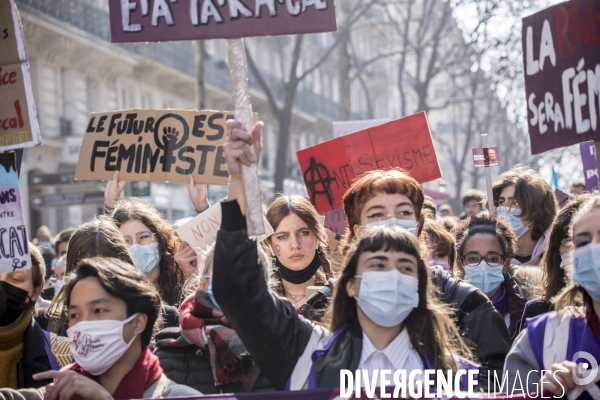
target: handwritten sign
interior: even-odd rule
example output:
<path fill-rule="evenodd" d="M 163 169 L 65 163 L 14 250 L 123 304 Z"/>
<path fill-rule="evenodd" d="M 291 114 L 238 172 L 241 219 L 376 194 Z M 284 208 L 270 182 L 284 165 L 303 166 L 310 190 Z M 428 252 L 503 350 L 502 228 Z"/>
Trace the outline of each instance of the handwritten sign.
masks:
<path fill-rule="evenodd" d="M 35 146 L 41 144 L 39 128 L 31 85 L 22 29 L 19 15 L 14 0 L 0 1 L 0 150 L 7 150 Z"/>
<path fill-rule="evenodd" d="M 355 178 L 367 171 L 397 167 L 407 170 L 413 178 L 422 183 L 442 177 L 425 113 L 422 112 L 384 124 L 347 135 L 298 151 L 297 155 L 310 199 L 320 213 L 342 207 L 342 197 Z"/>
<path fill-rule="evenodd" d="M 582 160 L 585 183 L 586 187 L 586 191 L 592 193 L 597 190 L 599 186 L 597 165 L 596 160 L 596 155 L 594 142 L 590 141 L 591 142 L 580 143 L 580 151 Z"/>
<path fill-rule="evenodd" d="M 325 212 L 325 221 L 324 226 L 333 232 L 338 235 L 344 235 L 349 224 L 347 217 L 342 207 Z"/>
<path fill-rule="evenodd" d="M 596 0 L 573 0 L 549 8 L 523 19 L 522 40 L 528 113 L 527 117 L 532 154 L 537 154 L 553 149 L 586 141 L 600 139 L 600 34 L 600 3 Z"/>
<path fill-rule="evenodd" d="M 188 174 L 194 175 L 196 183 L 227 185 L 228 173 L 222 147 L 227 138 L 228 131 L 225 125 L 226 120 L 234 117 L 232 112 L 170 110 L 129 110 L 113 112 L 92 113 L 83 140 L 76 171 L 76 179 L 110 180 L 116 170 L 120 170 L 120 179 L 138 181 L 167 181 L 188 182 Z"/>
<path fill-rule="evenodd" d="M 109 0 L 112 42 L 147 42 L 225 38 L 234 38 L 256 36 L 296 34 L 336 31 L 336 22 L 334 0 L 198 0 L 179 1 L 167 0 Z"/>
<path fill-rule="evenodd" d="M 221 204 L 218 202 L 183 225 L 176 229 L 178 236 L 184 241 L 194 248 L 205 249 L 215 243 L 217 234 L 221 224 L 222 215 Z M 266 229 L 266 234 L 258 238 L 259 241 L 263 240 L 272 234 L 273 230 L 267 220 L 263 216 L 263 222 Z"/>
<path fill-rule="evenodd" d="M 29 253 L 27 231 L 24 223 L 22 210 L 21 195 L 18 184 L 18 178 L 16 170 L 16 158 L 14 152 L 10 152 L 0 154 L 0 267 L 0 273 L 12 272 L 18 270 L 25 270 L 31 267 L 31 259 Z"/>
<path fill-rule="evenodd" d="M 491 147 L 489 148 L 476 148 L 472 149 L 474 166 L 477 167 L 484 167 L 499 166 L 499 154 L 498 147 Z"/>

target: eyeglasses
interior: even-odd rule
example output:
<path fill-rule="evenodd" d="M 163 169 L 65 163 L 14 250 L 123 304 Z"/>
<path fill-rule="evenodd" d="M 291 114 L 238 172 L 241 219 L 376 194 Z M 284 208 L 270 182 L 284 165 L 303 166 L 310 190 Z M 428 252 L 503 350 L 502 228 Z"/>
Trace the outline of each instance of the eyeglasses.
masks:
<path fill-rule="evenodd" d="M 142 232 L 138 232 L 135 236 L 135 243 L 142 245 L 148 245 L 152 243 L 153 241 L 153 237 L 154 233 L 147 231 L 140 231 Z M 132 237 L 128 235 L 123 235 L 124 240 L 128 246 L 132 246 L 134 243 L 134 241 Z"/>
<path fill-rule="evenodd" d="M 468 254 L 461 257 L 461 262 L 463 266 L 471 267 L 475 267 L 479 265 L 483 259 L 492 267 L 497 267 L 503 265 L 506 259 L 506 257 L 502 255 L 498 254 L 489 254 L 483 257 L 477 254 Z"/>

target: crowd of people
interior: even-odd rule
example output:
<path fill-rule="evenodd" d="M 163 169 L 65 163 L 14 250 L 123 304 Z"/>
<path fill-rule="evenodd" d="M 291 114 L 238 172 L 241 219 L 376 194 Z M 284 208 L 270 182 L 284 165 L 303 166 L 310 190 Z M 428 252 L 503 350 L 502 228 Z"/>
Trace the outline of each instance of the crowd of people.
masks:
<path fill-rule="evenodd" d="M 576 353 L 584 351 L 600 360 L 600 197 L 574 186 L 569 201 L 559 207 L 551 187 L 531 168 L 518 165 L 498 176 L 492 187 L 494 209 L 489 210 L 485 192 L 469 189 L 462 199 L 463 213 L 456 217 L 448 204 L 438 207 L 409 173 L 399 169 L 369 171 L 354 181 L 342 200 L 349 227 L 337 249 L 332 249 L 318 213 L 307 197 L 281 194 L 266 208 L 265 217 L 275 232 L 261 243 L 247 236 L 241 166 L 259 162 L 262 122 L 248 133 L 235 120 L 229 120 L 230 135 L 223 149 L 229 172 L 228 196 L 221 201 L 222 218 L 215 244 L 202 251 L 179 239 L 172 224 L 154 207 L 138 199 L 121 197 L 125 182 L 119 180 L 118 170 L 106 186 L 104 215 L 52 237 L 47 227 L 40 228 L 30 246 L 32 269 L 0 274 L 0 399 L 136 399 L 238 392 L 340 388 L 340 370 L 439 370 L 450 373 L 460 370 L 478 370 L 478 391 L 498 390 L 494 377 L 508 376 L 511 386 L 520 374 L 525 391 L 538 392 L 542 381 L 544 393 L 559 396 L 578 389 Z M 198 214 L 209 208 L 206 187 L 189 180 L 188 191 Z M 253 143 L 256 153 L 247 150 Z"/>

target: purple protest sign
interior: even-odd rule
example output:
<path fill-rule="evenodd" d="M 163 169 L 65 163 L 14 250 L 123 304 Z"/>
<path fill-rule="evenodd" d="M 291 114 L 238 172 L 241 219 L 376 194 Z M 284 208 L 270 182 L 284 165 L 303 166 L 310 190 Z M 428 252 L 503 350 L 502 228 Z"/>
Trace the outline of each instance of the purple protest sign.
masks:
<path fill-rule="evenodd" d="M 224 39 L 257 36 L 299 34 L 337 31 L 335 12 L 334 0 L 287 0 L 286 2 L 274 0 L 231 0 L 226 2 L 221 0 L 194 0 L 177 2 L 173 0 L 110 0 L 111 41 L 115 43 L 130 42 L 148 42 L 226 38 Z"/>
<path fill-rule="evenodd" d="M 600 0 L 571 0 L 546 9 L 523 19 L 522 32 L 522 39 L 525 85 L 528 111 L 527 118 L 532 154 L 539 154 L 546 151 L 591 140 L 600 140 L 600 112 L 598 103 L 600 64 L 600 36 L 597 29 L 600 24 Z"/>
<path fill-rule="evenodd" d="M 596 161 L 595 146 L 593 141 L 589 141 L 580 144 L 580 151 L 582 159 L 584 177 L 585 179 L 586 191 L 591 192 L 598 190 L 599 185 L 598 182 L 598 174 Z"/>

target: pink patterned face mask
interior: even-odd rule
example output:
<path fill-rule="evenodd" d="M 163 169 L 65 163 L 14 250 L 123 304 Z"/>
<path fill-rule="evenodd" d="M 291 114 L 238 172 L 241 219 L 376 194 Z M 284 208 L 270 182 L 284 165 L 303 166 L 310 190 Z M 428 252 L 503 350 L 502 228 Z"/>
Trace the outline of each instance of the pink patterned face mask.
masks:
<path fill-rule="evenodd" d="M 429 267 L 440 266 L 442 267 L 444 271 L 447 271 L 452 277 L 453 273 L 452 269 L 450 269 L 448 262 L 443 260 L 429 260 L 428 263 Z"/>
<path fill-rule="evenodd" d="M 137 313 L 123 321 L 114 320 L 82 321 L 67 330 L 69 344 L 74 360 L 87 372 L 95 376 L 99 376 L 105 372 L 121 358 L 135 340 L 135 335 L 128 344 L 123 340 L 123 329 L 124 325 L 132 321 L 138 314 Z"/>

